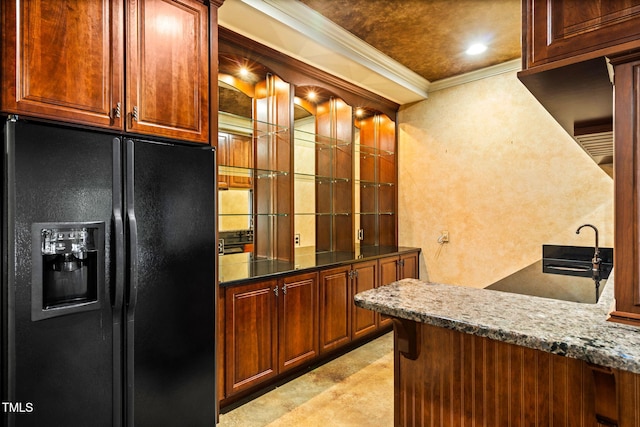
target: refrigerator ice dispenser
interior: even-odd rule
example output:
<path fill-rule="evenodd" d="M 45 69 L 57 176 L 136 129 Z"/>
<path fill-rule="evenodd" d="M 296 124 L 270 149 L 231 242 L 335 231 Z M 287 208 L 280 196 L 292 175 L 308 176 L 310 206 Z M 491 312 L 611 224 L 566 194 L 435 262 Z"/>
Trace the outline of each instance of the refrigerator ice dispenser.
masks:
<path fill-rule="evenodd" d="M 82 223 L 33 223 L 32 228 L 32 305 L 31 316 L 34 321 L 85 311 L 100 309 L 104 279 L 104 222 L 84 222 Z"/>

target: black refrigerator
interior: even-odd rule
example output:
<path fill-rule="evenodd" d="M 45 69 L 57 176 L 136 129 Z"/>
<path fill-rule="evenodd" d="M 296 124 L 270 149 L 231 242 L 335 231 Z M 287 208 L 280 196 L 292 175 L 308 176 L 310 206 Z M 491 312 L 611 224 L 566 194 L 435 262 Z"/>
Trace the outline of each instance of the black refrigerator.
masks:
<path fill-rule="evenodd" d="M 214 426 L 216 422 L 215 373 L 215 204 L 214 152 L 211 147 L 178 142 L 141 140 L 125 136 L 26 121 L 10 115 L 4 125 L 4 145 L 2 217 L 2 421 L 5 426 L 95 427 L 100 426 Z"/>

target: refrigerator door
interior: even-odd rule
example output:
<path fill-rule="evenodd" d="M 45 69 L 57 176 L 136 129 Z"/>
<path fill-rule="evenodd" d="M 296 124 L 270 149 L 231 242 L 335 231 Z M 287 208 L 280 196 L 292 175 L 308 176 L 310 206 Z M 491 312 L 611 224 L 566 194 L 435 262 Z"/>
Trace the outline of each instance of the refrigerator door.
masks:
<path fill-rule="evenodd" d="M 19 121 L 5 124 L 5 162 L 3 232 L 3 263 L 7 271 L 3 273 L 3 403 L 4 426 L 112 426 L 120 423 L 117 383 L 119 379 L 119 337 L 110 294 L 114 266 L 107 255 L 110 251 L 112 231 L 113 138 L 107 135 Z"/>
<path fill-rule="evenodd" d="M 213 426 L 216 422 L 214 351 L 215 263 L 216 252 L 214 221 L 214 156 L 212 148 L 126 140 L 126 216 L 125 223 L 129 249 L 129 281 L 126 293 L 127 403 L 127 426 Z"/>

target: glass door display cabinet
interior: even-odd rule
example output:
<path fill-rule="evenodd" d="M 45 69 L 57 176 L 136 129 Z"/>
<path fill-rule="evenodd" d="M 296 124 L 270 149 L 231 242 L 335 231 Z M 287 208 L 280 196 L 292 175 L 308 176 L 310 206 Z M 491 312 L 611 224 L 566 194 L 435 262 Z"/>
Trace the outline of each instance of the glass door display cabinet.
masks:
<path fill-rule="evenodd" d="M 369 247 L 396 246 L 396 184 L 397 178 L 395 149 L 396 142 L 395 122 L 384 114 L 372 111 L 357 110 L 355 121 L 354 167 L 356 171 L 356 180 L 354 188 L 354 197 L 359 208 L 355 217 L 358 244 L 360 250 Z"/>
<path fill-rule="evenodd" d="M 292 258 L 292 248 L 291 201 L 292 197 L 290 123 L 290 85 L 259 64 L 231 56 L 219 55 L 218 168 L 219 230 L 219 255 L 225 258 L 220 264 L 220 281 L 249 277 L 255 273 L 251 270 L 273 267 L 261 267 L 261 263 L 289 262 Z"/>
<path fill-rule="evenodd" d="M 319 88 L 311 87 L 297 87 L 294 103 L 294 167 L 295 229 L 294 233 L 295 253 L 295 262 L 297 266 L 306 266 L 314 262 L 318 253 L 353 252 L 352 157 L 352 108 L 341 99 Z"/>
<path fill-rule="evenodd" d="M 220 282 L 227 282 L 376 255 L 380 248 L 397 247 L 396 200 L 396 132 L 394 120 L 377 109 L 359 107 L 367 102 L 348 92 L 281 68 L 276 72 L 261 63 L 237 53 L 219 53 L 218 169 L 219 229 L 219 260 Z"/>

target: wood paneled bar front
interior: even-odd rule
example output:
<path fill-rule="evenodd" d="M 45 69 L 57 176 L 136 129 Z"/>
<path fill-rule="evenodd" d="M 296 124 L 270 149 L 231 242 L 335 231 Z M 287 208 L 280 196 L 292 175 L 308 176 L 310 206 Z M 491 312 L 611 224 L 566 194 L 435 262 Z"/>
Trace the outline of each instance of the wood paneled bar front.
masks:
<path fill-rule="evenodd" d="M 499 425 L 538 426 L 640 426 L 640 415 L 637 410 L 640 404 L 640 338 L 635 327 L 607 321 L 607 315 L 614 298 L 614 280 L 611 275 L 597 304 L 584 304 L 483 289 L 468 288 L 410 280 L 403 280 L 355 295 L 355 306 L 372 310 L 392 317 L 395 331 L 394 396 L 396 426 L 436 425 L 456 426 Z"/>

